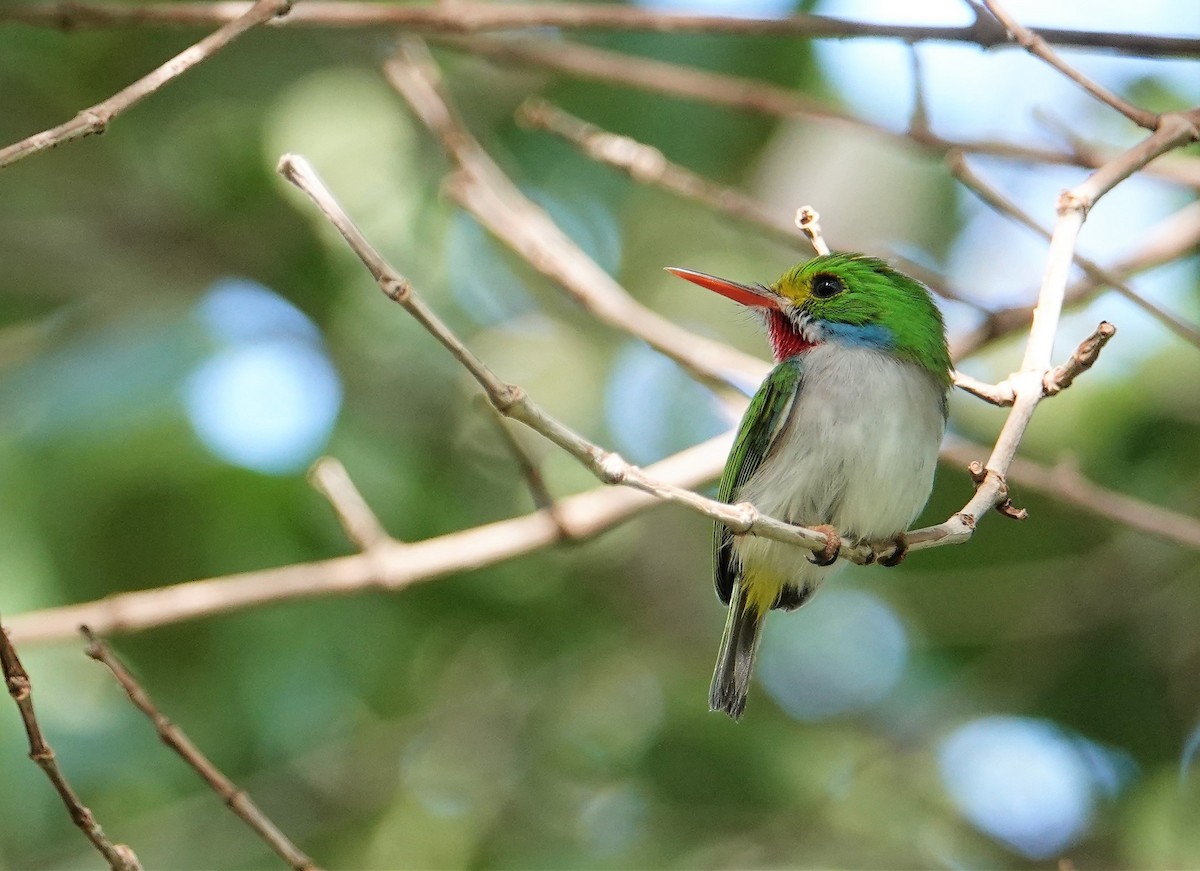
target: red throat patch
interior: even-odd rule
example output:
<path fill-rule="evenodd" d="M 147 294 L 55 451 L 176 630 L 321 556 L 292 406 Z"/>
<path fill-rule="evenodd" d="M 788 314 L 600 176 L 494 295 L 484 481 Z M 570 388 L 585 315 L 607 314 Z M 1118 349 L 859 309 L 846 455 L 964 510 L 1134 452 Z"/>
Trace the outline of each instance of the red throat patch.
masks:
<path fill-rule="evenodd" d="M 817 343 L 807 340 L 797 329 L 788 317 L 779 311 L 767 311 L 768 331 L 776 362 L 780 362 L 812 349 Z"/>

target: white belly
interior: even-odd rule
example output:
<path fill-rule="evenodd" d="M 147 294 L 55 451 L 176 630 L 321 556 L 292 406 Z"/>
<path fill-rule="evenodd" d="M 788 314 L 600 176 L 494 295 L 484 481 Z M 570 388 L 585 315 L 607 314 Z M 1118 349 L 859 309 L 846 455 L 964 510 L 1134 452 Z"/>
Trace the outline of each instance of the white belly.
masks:
<path fill-rule="evenodd" d="M 830 524 L 849 539 L 886 540 L 904 531 L 926 503 L 931 490 L 937 453 L 944 430 L 943 391 L 935 379 L 919 367 L 872 349 L 847 347 L 830 343 L 814 348 L 805 355 L 802 386 L 786 423 L 760 468 L 734 496 L 735 501 L 749 501 L 771 516 L 806 526 Z M 807 551 L 756 537 L 735 538 L 735 551 L 744 564 L 761 569 L 781 579 L 818 580 L 820 572 L 806 560 Z"/>

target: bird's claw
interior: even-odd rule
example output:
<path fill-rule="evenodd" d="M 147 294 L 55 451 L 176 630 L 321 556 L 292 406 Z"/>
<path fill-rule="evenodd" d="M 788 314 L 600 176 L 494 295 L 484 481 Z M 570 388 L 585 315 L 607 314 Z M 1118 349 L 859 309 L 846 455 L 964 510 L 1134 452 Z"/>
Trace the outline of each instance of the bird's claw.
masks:
<path fill-rule="evenodd" d="M 826 544 L 822 551 L 812 553 L 808 558 L 812 564 L 823 567 L 831 565 L 836 561 L 840 553 L 841 545 L 841 536 L 835 528 L 829 525 L 819 525 L 810 528 L 815 531 L 823 533 L 826 539 Z"/>
<path fill-rule="evenodd" d="M 894 547 L 890 554 L 878 557 L 878 563 L 883 566 L 888 567 L 893 567 L 900 564 L 907 557 L 908 547 L 906 536 L 901 532 L 893 541 Z"/>

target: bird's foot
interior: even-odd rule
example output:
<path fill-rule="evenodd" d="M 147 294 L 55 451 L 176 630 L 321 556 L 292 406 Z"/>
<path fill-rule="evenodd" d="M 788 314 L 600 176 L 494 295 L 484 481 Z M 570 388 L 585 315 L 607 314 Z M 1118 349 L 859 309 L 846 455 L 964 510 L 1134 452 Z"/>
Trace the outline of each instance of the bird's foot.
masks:
<path fill-rule="evenodd" d="M 811 527 L 810 528 L 825 535 L 826 543 L 822 551 L 813 552 L 808 558 L 810 562 L 818 566 L 828 566 L 834 563 L 840 554 L 841 544 L 841 537 L 837 530 L 831 525 L 824 524 Z"/>
<path fill-rule="evenodd" d="M 905 534 L 900 532 L 893 541 L 894 547 L 890 554 L 878 558 L 879 564 L 886 567 L 893 567 L 901 563 L 907 555 L 908 550 L 908 546 Z"/>

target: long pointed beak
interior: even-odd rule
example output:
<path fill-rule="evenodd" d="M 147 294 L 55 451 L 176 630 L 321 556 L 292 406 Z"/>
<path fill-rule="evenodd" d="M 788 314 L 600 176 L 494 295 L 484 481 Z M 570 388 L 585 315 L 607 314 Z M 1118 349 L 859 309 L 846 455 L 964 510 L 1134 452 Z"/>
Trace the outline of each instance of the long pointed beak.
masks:
<path fill-rule="evenodd" d="M 665 271 L 731 299 L 744 305 L 757 308 L 780 309 L 780 298 L 765 287 L 742 284 L 700 272 L 676 267 L 666 267 Z"/>

